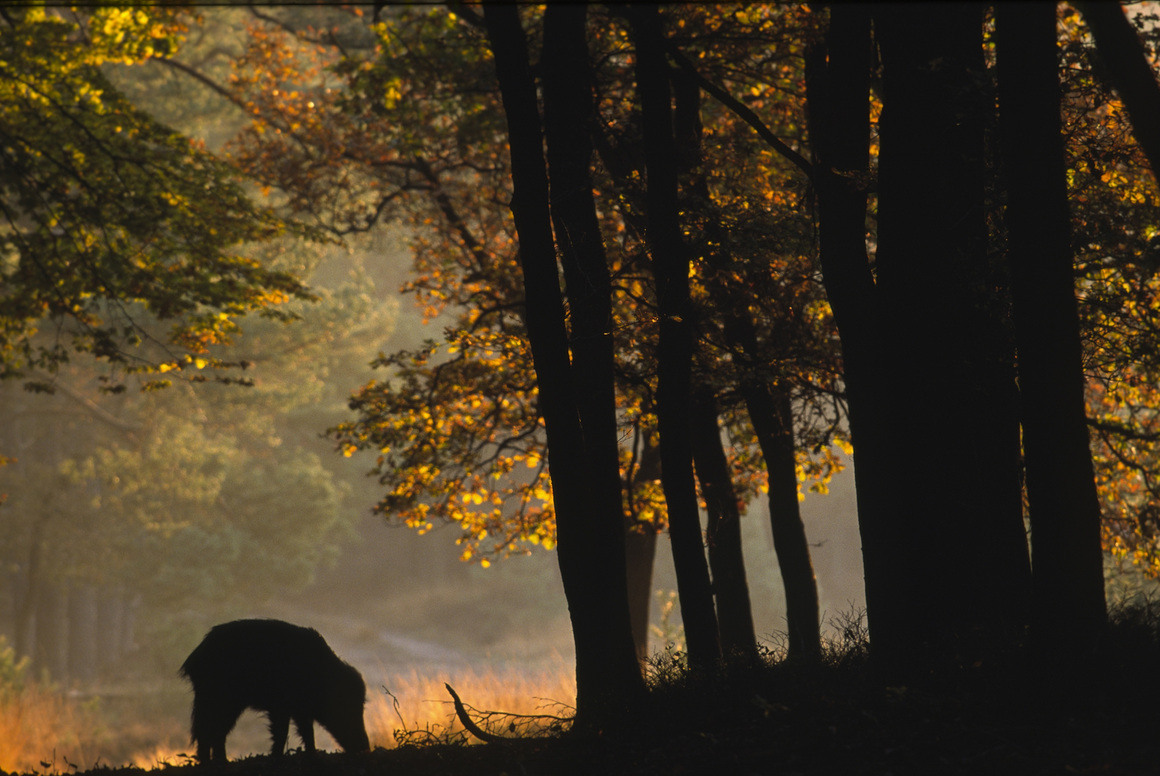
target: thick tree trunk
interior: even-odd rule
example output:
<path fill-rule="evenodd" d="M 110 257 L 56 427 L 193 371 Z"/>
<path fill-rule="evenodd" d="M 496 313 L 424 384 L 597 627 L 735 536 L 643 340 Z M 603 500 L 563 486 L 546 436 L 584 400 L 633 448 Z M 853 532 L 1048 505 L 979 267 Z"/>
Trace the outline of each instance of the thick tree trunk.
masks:
<path fill-rule="evenodd" d="M 548 441 L 548 456 L 557 520 L 557 554 L 573 627 L 576 654 L 578 726 L 598 726 L 629 711 L 645 690 L 634 648 L 628 614 L 623 511 L 620 506 L 620 481 L 611 482 L 597 461 L 595 470 L 590 470 L 584 428 L 569 351 L 549 209 L 548 178 L 543 155 L 540 118 L 525 39 L 515 5 L 491 4 L 484 6 L 484 16 L 494 56 L 508 125 L 513 185 L 512 211 L 518 235 L 525 288 L 526 321 Z M 611 377 L 611 366 L 588 365 Z M 615 496 L 600 491 L 613 488 Z"/>
<path fill-rule="evenodd" d="M 984 118 L 990 108 L 983 92 L 982 5 L 917 5 L 884 9 L 874 16 L 883 66 L 883 112 L 880 123 L 877 279 L 894 373 L 902 378 L 890 391 L 896 403 L 894 449 L 895 477 L 908 471 L 914 486 L 897 490 L 891 532 L 909 548 L 895 585 L 910 613 L 908 625 L 919 640 L 957 639 L 979 627 L 1015 625 L 1023 615 L 1028 569 L 1023 529 L 1015 385 L 1011 352 L 1002 323 L 1002 305 L 986 268 Z M 915 455 L 915 442 L 938 443 L 939 455 Z"/>
<path fill-rule="evenodd" d="M 1118 2 L 1095 2 L 1091 0 L 1077 4 L 1095 39 L 1098 56 L 1105 66 L 1110 77 L 1111 84 L 1125 104 L 1133 127 L 1133 135 L 1144 150 L 1155 178 L 1160 182 L 1160 86 L 1138 34 Z"/>
<path fill-rule="evenodd" d="M 726 657 L 752 662 L 757 660 L 757 646 L 742 546 L 740 510 L 721 436 L 716 399 L 710 389 L 697 390 L 689 421 L 694 462 L 708 516 L 706 536 L 722 649 Z"/>
<path fill-rule="evenodd" d="M 695 669 L 707 669 L 720 662 L 721 650 L 696 496 L 688 421 L 690 409 L 693 326 L 688 277 L 689 262 L 682 242 L 678 213 L 676 148 L 673 133 L 671 97 L 658 8 L 652 4 L 633 7 L 631 17 L 636 53 L 636 79 L 642 118 L 647 174 L 647 239 L 657 286 L 659 321 L 657 411 L 663 487 L 667 506 L 679 596 L 690 663 Z"/>
<path fill-rule="evenodd" d="M 887 668 L 905 669 L 924 643 L 940 649 L 970 650 L 963 637 L 1002 638 L 1021 623 L 1030 581 L 1022 519 L 1018 429 L 1012 349 L 1006 336 L 999 276 L 987 266 L 985 244 L 983 121 L 989 109 L 983 89 L 982 6 L 969 4 L 914 4 L 872 7 L 883 67 L 877 250 L 871 275 L 864 245 L 866 72 L 866 23 L 861 8 L 834 6 L 828 62 L 814 56 L 811 80 L 811 125 L 815 130 L 823 271 L 842 339 L 853 437 L 872 644 Z"/>
<path fill-rule="evenodd" d="M 994 290 L 1003 279 L 987 267 L 984 183 L 984 128 L 992 104 L 986 92 L 982 45 L 983 5 L 917 4 L 884 8 L 874 16 L 883 67 L 883 113 L 879 123 L 879 224 L 876 269 L 893 375 L 903 378 L 893 385 L 895 478 L 906 472 L 914 486 L 895 490 L 894 532 L 910 546 L 897 587 L 905 599 L 914 636 L 951 644 L 981 629 L 998 637 L 1022 623 L 1030 581 L 1023 521 L 1016 383 L 1003 296 Z M 939 455 L 916 455 L 915 443 L 938 444 Z"/>
<path fill-rule="evenodd" d="M 1034 606 L 1032 622 L 1040 644 L 1081 656 L 1095 641 L 1107 621 L 1100 536 L 1100 506 L 1095 484 L 1085 412 L 1085 388 L 1070 240 L 1070 222 L 1060 111 L 1061 107 L 1054 3 L 1004 3 L 996 8 L 1000 135 L 1008 201 L 1006 217 L 1016 332 L 1027 487 L 1032 540 Z M 1098 19 L 1110 11 L 1123 16 L 1115 5 L 1092 15 Z"/>

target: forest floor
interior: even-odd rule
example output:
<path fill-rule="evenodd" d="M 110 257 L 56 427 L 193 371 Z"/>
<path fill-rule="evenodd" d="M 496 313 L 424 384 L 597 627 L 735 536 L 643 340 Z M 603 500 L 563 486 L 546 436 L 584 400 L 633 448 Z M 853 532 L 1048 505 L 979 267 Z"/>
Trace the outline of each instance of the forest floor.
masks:
<path fill-rule="evenodd" d="M 615 729 L 581 735 L 568 733 L 469 746 L 462 736 L 442 739 L 411 730 L 410 741 L 431 740 L 363 754 L 293 754 L 280 758 L 253 755 L 222 766 L 164 765 L 166 776 L 209 773 L 227 776 L 369 776 L 637 774 L 965 774 L 1160 774 L 1160 619 L 1150 612 L 1146 619 L 1120 620 L 1093 659 L 1061 669 L 1021 653 L 910 669 L 906 682 L 884 682 L 869 666 L 864 647 L 848 647 L 811 666 L 783 661 L 700 679 L 690 676 L 670 654 L 656 665 L 647 708 Z M 125 776 L 145 773 L 139 768 L 103 767 L 84 773 Z M 492 732 L 511 735 L 501 716 L 488 719 Z"/>

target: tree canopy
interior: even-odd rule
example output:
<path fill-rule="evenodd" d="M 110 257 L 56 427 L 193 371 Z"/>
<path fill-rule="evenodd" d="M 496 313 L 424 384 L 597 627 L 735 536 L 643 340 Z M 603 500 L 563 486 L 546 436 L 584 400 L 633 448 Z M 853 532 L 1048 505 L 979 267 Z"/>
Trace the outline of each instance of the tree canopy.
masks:
<path fill-rule="evenodd" d="M 163 125 L 124 98 L 101 68 L 168 56 L 179 46 L 188 21 L 181 12 L 109 7 L 80 12 L 32 7 L 7 9 L 0 17 L 0 49 L 2 53 L 0 135 L 2 139 L 3 283 L 0 301 L 0 355 L 5 376 L 25 374 L 35 385 L 47 384 L 28 370 L 53 370 L 77 350 L 113 364 L 118 372 L 195 372 L 209 366 L 226 366 L 212 347 L 229 341 L 237 316 L 254 311 L 278 316 L 281 302 L 310 295 L 298 277 L 265 266 L 245 253 L 245 245 L 285 232 L 288 225 L 270 209 L 251 202 L 236 171 L 187 137 Z M 169 331 L 158 331 L 153 320 L 169 322 Z"/>
<path fill-rule="evenodd" d="M 246 311 L 286 318 L 281 302 L 311 296 L 299 278 L 259 259 L 252 245 L 287 232 L 344 242 L 389 227 L 406 231 L 414 265 L 405 289 L 444 336 L 375 358 L 380 377 L 354 389 L 346 416 L 329 431 L 339 453 L 370 464 L 384 491 L 375 511 L 426 533 L 443 521 L 458 526 L 462 557 L 484 562 L 539 546 L 557 552 L 576 637 L 582 714 L 598 719 L 641 689 L 624 630 L 634 628 L 633 583 L 651 569 L 651 549 L 634 556 L 636 540 L 671 533 L 691 666 L 708 671 L 728 657 L 753 658 L 752 624 L 732 615 L 749 608 L 737 522 L 756 495 L 767 495 L 787 605 L 790 655 L 818 655 L 817 587 L 797 501 L 854 459 L 871 638 L 890 671 L 914 671 L 915 656 L 1066 633 L 1072 660 L 1095 642 L 1105 614 L 1102 558 L 1118 554 L 1160 578 L 1160 457 L 1157 400 L 1157 186 L 1148 133 L 1156 103 L 1156 20 L 1106 4 L 989 8 L 980 4 L 536 6 L 454 4 L 253 11 L 230 69 L 210 72 L 174 54 L 191 21 L 179 11 L 4 12 L 4 139 L 4 370 L 59 369 L 72 347 L 131 370 L 163 372 L 248 361 L 221 349 Z M 101 67 L 152 59 L 194 79 L 239 111 L 224 160 L 159 124 L 117 92 Z M 95 452 L 70 469 L 93 479 L 121 453 Z M 163 338 L 137 312 L 173 325 Z M 271 204 L 253 204 L 245 180 Z"/>

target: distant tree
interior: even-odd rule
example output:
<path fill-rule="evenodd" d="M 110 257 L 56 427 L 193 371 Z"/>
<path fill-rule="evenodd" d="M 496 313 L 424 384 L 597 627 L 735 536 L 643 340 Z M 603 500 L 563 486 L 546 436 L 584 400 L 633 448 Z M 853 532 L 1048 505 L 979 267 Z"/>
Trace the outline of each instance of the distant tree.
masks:
<path fill-rule="evenodd" d="M 0 614 L 9 613 L 18 648 L 58 677 L 86 678 L 58 661 L 51 664 L 46 641 L 73 642 L 97 638 L 85 623 L 117 640 L 115 619 L 131 614 L 137 621 L 138 642 L 149 645 L 149 657 L 169 658 L 214 620 L 239 614 L 238 604 L 305 588 L 348 540 L 358 511 L 349 504 L 349 488 L 323 458 L 328 446 L 316 436 L 344 411 L 343 394 L 325 379 L 352 358 L 365 361 L 390 324 L 389 313 L 354 285 L 333 291 L 318 289 L 319 298 L 292 327 L 276 321 L 245 321 L 235 335 L 234 353 L 257 364 L 251 387 L 180 383 L 164 391 L 110 395 L 100 392 L 99 372 L 81 365 L 62 366 L 56 376 L 56 397 L 29 395 L 8 384 L 0 444 L 19 452 L 18 461 L 0 472 L 0 487 L 10 493 L 2 558 L 7 574 Z M 101 662 L 112 664 L 121 654 L 102 655 Z"/>
<path fill-rule="evenodd" d="M 282 317 L 278 304 L 309 293 L 293 274 L 269 269 L 245 254 L 243 245 L 285 232 L 287 227 L 272 211 L 255 206 L 246 196 L 236 172 L 195 143 L 157 122 L 127 101 L 101 71 L 106 63 L 139 62 L 175 49 L 184 28 L 180 12 L 113 8 L 74 13 L 30 7 L 7 9 L 0 17 L 0 135 L 3 139 L 0 208 L 4 284 L 0 294 L 0 373 L 45 389 L 51 381 L 32 369 L 51 373 L 74 352 L 86 353 L 114 365 L 107 378 L 112 386 L 127 372 L 189 373 L 203 379 L 200 369 L 230 365 L 212 347 L 228 342 L 238 316 L 251 311 Z M 159 336 L 149 323 L 154 319 L 170 322 L 171 330 Z"/>
<path fill-rule="evenodd" d="M 345 402 L 340 394 L 328 394 L 322 376 L 339 366 L 355 340 L 363 363 L 389 327 L 391 309 L 372 302 L 363 279 L 336 290 L 307 291 L 304 281 L 324 251 L 294 243 L 308 232 L 249 200 L 243 175 L 190 136 L 212 134 L 223 106 L 193 99 L 203 113 L 193 117 L 172 110 L 185 135 L 151 118 L 171 94 L 154 90 L 157 63 L 172 56 L 198 56 L 189 41 L 191 17 L 185 11 L 107 8 L 73 12 L 31 8 L 0 11 L 0 90 L 9 95 L 0 114 L 3 241 L 9 253 L 3 286 L 4 374 L 58 396 L 31 396 L 8 384 L 0 447 L 20 455 L 2 475 L 12 499 L 3 555 L 7 576 L 0 612 L 22 648 L 63 679 L 65 660 L 74 662 L 74 678 L 89 678 L 93 665 L 76 668 L 80 660 L 109 663 L 124 649 L 132 612 L 154 647 L 206 626 L 177 601 L 194 594 L 202 604 L 201 618 L 230 610 L 240 589 L 262 594 L 306 584 L 346 537 L 352 512 L 343 510 L 346 488 L 323 462 L 317 431 L 334 423 Z M 153 389 L 173 382 L 169 392 L 123 392 L 131 384 Z M 217 367 L 258 367 L 244 373 L 214 373 Z M 243 392 L 203 382 L 245 382 Z M 75 358 L 74 350 L 94 356 L 109 367 Z"/>

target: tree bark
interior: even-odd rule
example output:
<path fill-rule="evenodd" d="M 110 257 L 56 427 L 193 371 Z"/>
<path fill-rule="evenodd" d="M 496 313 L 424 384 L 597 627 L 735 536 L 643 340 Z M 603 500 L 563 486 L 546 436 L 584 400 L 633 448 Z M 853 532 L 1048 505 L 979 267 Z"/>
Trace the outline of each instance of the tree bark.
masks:
<path fill-rule="evenodd" d="M 1090 1 L 1076 3 L 1095 38 L 1098 57 L 1106 67 L 1111 83 L 1126 107 L 1133 127 L 1133 135 L 1144 151 L 1155 178 L 1160 182 L 1160 87 L 1139 36 L 1118 2 L 1094 2 Z"/>
<path fill-rule="evenodd" d="M 741 371 L 739 389 L 758 438 L 769 477 L 770 520 L 786 601 L 789 657 L 795 658 L 820 656 L 819 608 L 816 583 L 799 506 L 792 413 L 779 420 L 780 402 L 773 396 L 777 390 L 759 368 L 760 352 L 755 326 L 746 309 L 726 298 L 714 274 L 728 269 L 733 262 L 718 212 L 712 211 L 711 198 L 703 168 L 701 145 L 700 86 L 697 77 L 683 69 L 674 79 L 676 105 L 674 119 L 680 159 L 684 160 L 693 199 L 709 210 L 705 236 L 716 246 L 709 253 L 705 283 L 715 308 L 723 319 L 723 333 Z M 730 648 L 721 598 L 722 591 L 718 590 L 718 612 L 724 647 Z M 719 573 L 711 550 L 710 561 L 716 586 Z M 739 548 L 734 557 L 742 558 Z M 783 396 L 786 407 L 790 400 Z"/>
<path fill-rule="evenodd" d="M 804 525 L 801 517 L 792 406 L 787 394 L 771 390 L 768 385 L 752 382 L 742 387 L 748 413 L 755 428 L 766 464 L 769 482 L 768 497 L 772 535 L 786 595 L 788 648 L 787 656 L 793 659 L 816 660 L 821 654 L 820 615 L 817 586 Z"/>
<path fill-rule="evenodd" d="M 577 725 L 596 728 L 629 712 L 645 691 L 633 644 L 628 611 L 623 512 L 620 505 L 619 477 L 612 483 L 597 462 L 595 470 L 589 469 L 588 448 L 572 367 L 549 211 L 548 175 L 542 149 L 543 135 L 524 33 L 514 4 L 487 4 L 483 13 L 495 61 L 508 126 L 513 186 L 512 210 L 518 236 L 525 289 L 526 320 L 548 443 L 548 458 L 557 518 L 557 555 L 573 628 L 576 649 Z M 611 377 L 611 366 L 590 365 Z M 599 491 L 613 487 L 615 496 Z"/>
<path fill-rule="evenodd" d="M 722 649 L 726 657 L 754 663 L 757 658 L 757 644 L 743 554 L 740 509 L 721 435 L 717 404 L 711 389 L 703 388 L 696 391 L 689 422 L 695 471 L 700 484 L 708 516 L 706 536 Z"/>
<path fill-rule="evenodd" d="M 690 665 L 697 670 L 709 669 L 721 661 L 721 648 L 698 510 L 688 426 L 691 398 L 691 373 L 693 326 L 688 277 L 689 261 L 682 241 L 678 213 L 676 148 L 673 132 L 671 97 L 658 7 L 652 4 L 633 7 L 630 19 L 636 50 L 637 93 L 641 108 L 647 177 L 647 240 L 657 287 L 659 321 L 657 411 L 663 487 L 667 506 L 675 568 Z"/>
<path fill-rule="evenodd" d="M 628 602 L 632 634 L 638 661 L 644 666 L 650 655 L 649 646 L 651 602 L 654 591 L 653 580 L 658 534 L 651 526 L 629 527 L 626 536 L 626 547 Z"/>
<path fill-rule="evenodd" d="M 1006 280 L 986 262 L 984 120 L 994 105 L 983 86 L 986 78 L 982 44 L 982 4 L 917 4 L 885 7 L 874 16 L 883 67 L 883 112 L 880 123 L 877 283 L 887 327 L 893 375 L 903 380 L 892 387 L 896 477 L 905 472 L 914 481 L 895 491 L 895 528 L 910 548 L 898 587 L 907 600 L 913 634 L 959 651 L 963 637 L 999 638 L 1023 622 L 1030 576 L 1022 512 L 1021 475 L 1014 356 L 1006 321 L 1006 299 L 997 289 Z M 916 454 L 915 444 L 938 444 L 939 455 Z"/>
<path fill-rule="evenodd" d="M 1008 199 L 1006 215 L 1021 398 L 1021 412 L 1032 545 L 1033 589 L 1033 625 L 1038 644 L 1080 656 L 1093 646 L 1107 621 L 1100 533 L 1100 505 L 1095 483 L 1085 411 L 1085 385 L 1070 239 L 1070 221 L 1061 120 L 1061 96 L 1054 2 L 1000 4 L 996 9 L 996 28 L 1001 149 Z M 1094 12 L 1094 18 L 1123 13 L 1112 5 Z"/>
<path fill-rule="evenodd" d="M 591 176 L 592 144 L 589 135 L 594 107 L 585 30 L 586 7 L 582 5 L 551 6 L 544 15 L 543 96 L 551 215 L 563 270 L 570 315 L 569 338 L 576 396 L 589 466 L 599 474 L 599 492 L 608 510 L 623 512 L 619 466 L 613 367 L 612 286 L 595 206 Z"/>
<path fill-rule="evenodd" d="M 818 215 L 819 252 L 824 284 L 836 322 L 843 354 L 843 372 L 853 453 L 859 526 L 862 542 L 868 626 L 876 657 L 897 652 L 904 646 L 904 610 L 895 604 L 895 577 L 890 568 L 891 538 L 888 534 L 891 473 L 890 428 L 884 386 L 885 331 L 880 316 L 866 242 L 866 212 L 871 181 L 869 162 L 871 27 L 868 6 L 837 3 L 830 8 L 830 21 L 824 44 L 808 52 L 806 73 L 809 134 L 813 154 Z"/>
<path fill-rule="evenodd" d="M 855 461 L 872 646 L 888 670 L 907 670 L 924 645 L 940 650 L 967 650 L 1007 636 L 1022 622 L 1030 577 L 1022 519 L 1018 424 L 1012 348 L 1005 327 L 1002 276 L 986 262 L 983 136 L 986 111 L 982 54 L 982 6 L 970 4 L 871 5 L 882 64 L 877 248 L 872 273 L 865 248 L 867 29 L 864 9 L 840 5 L 833 8 L 827 59 L 812 56 L 811 123 L 815 146 L 823 274 L 842 340 Z"/>

